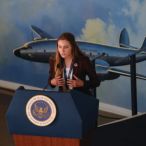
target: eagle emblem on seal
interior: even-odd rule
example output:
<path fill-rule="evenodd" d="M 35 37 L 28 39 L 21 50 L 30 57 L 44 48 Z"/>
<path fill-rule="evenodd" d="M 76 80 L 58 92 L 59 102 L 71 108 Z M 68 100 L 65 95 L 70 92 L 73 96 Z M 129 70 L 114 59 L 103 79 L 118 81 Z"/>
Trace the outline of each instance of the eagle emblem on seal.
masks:
<path fill-rule="evenodd" d="M 41 120 L 42 118 L 42 120 L 48 117 L 49 117 L 50 113 L 51 115 L 51 110 L 48 105 L 48 103 L 47 105 L 44 101 L 43 103 L 39 104 L 41 103 L 34 103 L 34 107 L 32 109 L 32 115 L 36 117 L 37 119 Z"/>

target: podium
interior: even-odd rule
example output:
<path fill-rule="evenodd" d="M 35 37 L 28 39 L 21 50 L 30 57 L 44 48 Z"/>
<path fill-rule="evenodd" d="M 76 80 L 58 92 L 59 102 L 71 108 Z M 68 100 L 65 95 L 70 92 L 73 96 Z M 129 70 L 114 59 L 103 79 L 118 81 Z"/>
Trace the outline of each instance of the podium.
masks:
<path fill-rule="evenodd" d="M 78 91 L 62 92 L 51 91 L 33 90 L 19 89 L 19 87 L 16 91 L 10 104 L 6 115 L 8 128 L 14 140 L 15 146 L 90 146 L 92 135 L 96 129 L 97 125 L 97 121 L 99 101 L 94 97 L 85 94 Z"/>

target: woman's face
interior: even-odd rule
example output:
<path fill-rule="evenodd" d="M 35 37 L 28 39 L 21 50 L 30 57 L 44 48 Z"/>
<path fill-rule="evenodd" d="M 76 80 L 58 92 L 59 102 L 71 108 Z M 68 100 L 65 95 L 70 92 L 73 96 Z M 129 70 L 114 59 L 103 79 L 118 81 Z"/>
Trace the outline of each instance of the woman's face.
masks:
<path fill-rule="evenodd" d="M 69 41 L 65 40 L 59 40 L 58 43 L 58 48 L 59 54 L 60 54 L 62 58 L 66 59 L 67 58 L 72 58 L 72 47 Z"/>

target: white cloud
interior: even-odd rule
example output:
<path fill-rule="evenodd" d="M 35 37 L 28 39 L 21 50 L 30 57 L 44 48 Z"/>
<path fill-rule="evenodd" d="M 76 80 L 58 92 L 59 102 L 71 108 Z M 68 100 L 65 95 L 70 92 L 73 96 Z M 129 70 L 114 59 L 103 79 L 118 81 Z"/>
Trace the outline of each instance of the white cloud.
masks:
<path fill-rule="evenodd" d="M 115 26 L 112 22 L 109 24 L 106 23 L 102 20 L 98 18 L 94 19 L 88 19 L 86 22 L 85 26 L 82 30 L 82 35 L 80 37 L 81 40 L 83 40 L 96 43 L 111 44 L 115 44 L 116 38 L 116 33 L 117 31 Z"/>

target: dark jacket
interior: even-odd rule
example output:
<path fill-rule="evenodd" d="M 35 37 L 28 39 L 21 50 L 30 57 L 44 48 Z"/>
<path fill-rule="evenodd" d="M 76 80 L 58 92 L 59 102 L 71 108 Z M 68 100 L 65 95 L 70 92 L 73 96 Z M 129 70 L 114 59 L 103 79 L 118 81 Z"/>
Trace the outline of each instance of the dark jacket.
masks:
<path fill-rule="evenodd" d="M 91 91 L 89 91 L 99 86 L 100 84 L 100 82 L 96 74 L 96 72 L 92 64 L 88 58 L 86 57 L 81 57 L 79 58 L 74 60 L 73 65 L 73 75 L 77 76 L 80 79 L 84 81 L 84 86 L 82 87 L 77 87 L 73 89 L 78 90 L 80 91 L 91 95 Z M 54 62 L 52 59 L 50 62 L 50 66 L 49 77 L 48 81 L 51 86 L 51 87 L 55 87 L 51 85 L 51 79 L 53 79 L 55 74 L 54 71 Z M 62 91 L 62 89 L 63 88 L 59 87 L 59 91 Z M 88 76 L 88 79 L 85 77 Z"/>

